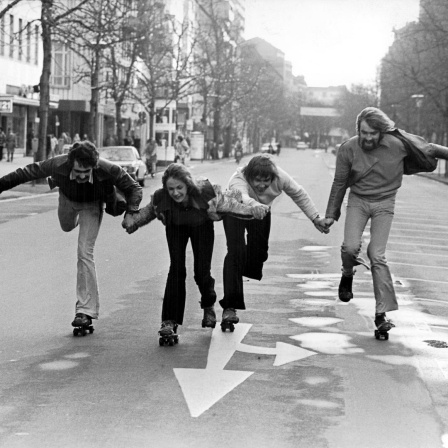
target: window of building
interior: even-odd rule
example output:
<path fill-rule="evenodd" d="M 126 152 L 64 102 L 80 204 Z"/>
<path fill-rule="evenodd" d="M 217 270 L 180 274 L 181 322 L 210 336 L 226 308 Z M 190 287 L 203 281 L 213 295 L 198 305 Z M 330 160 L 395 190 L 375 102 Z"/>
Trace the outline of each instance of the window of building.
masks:
<path fill-rule="evenodd" d="M 53 86 L 64 87 L 69 87 L 70 77 L 69 51 L 66 44 L 59 42 L 55 42 L 53 46 L 52 65 L 51 74 L 52 72 L 51 83 Z"/>
<path fill-rule="evenodd" d="M 29 23 L 28 22 L 26 33 L 26 62 L 31 62 L 31 27 Z"/>
<path fill-rule="evenodd" d="M 34 49 L 35 57 L 34 61 L 36 65 L 38 65 L 39 55 L 39 27 L 37 24 L 35 27 L 35 36 Z"/>
<path fill-rule="evenodd" d="M 13 15 L 9 15 L 9 56 L 12 58 L 14 55 L 14 17 Z"/>
<path fill-rule="evenodd" d="M 1 19 L 0 24 L 0 55 L 2 55 L 2 57 L 5 53 L 5 17 L 4 15 Z"/>
<path fill-rule="evenodd" d="M 170 112 L 168 108 L 156 108 L 156 123 L 170 123 L 169 116 L 170 118 Z"/>
<path fill-rule="evenodd" d="M 19 20 L 18 27 L 19 25 L 18 34 L 18 59 L 21 60 L 22 60 L 23 52 L 23 29 L 22 31 L 23 25 L 23 21 L 24 20 L 20 19 Z"/>

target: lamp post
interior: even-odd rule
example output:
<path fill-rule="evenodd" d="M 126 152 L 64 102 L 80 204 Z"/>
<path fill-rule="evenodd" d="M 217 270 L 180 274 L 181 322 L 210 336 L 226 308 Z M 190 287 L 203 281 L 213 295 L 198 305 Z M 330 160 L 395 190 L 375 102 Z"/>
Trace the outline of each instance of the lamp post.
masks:
<path fill-rule="evenodd" d="M 422 94 L 415 94 L 410 97 L 414 99 L 415 99 L 417 111 L 417 135 L 420 135 L 421 119 L 421 109 L 423 102 L 424 95 Z"/>

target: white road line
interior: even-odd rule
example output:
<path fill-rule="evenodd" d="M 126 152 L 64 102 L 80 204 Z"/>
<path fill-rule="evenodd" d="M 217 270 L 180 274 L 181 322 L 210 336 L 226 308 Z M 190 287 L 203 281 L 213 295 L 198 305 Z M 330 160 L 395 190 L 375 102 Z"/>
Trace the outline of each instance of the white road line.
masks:
<path fill-rule="evenodd" d="M 38 214 L 34 212 L 32 213 L 22 213 L 16 212 L 18 213 L 8 212 L 1 212 L 0 210 L 0 216 L 10 215 L 14 216 L 19 215 L 29 216 L 36 215 Z"/>
<path fill-rule="evenodd" d="M 419 267 L 435 269 L 444 269 L 448 270 L 448 267 L 440 266 L 428 265 L 414 264 L 408 263 L 404 263 L 398 262 L 388 261 L 388 264 L 402 265 L 407 266 Z"/>
<path fill-rule="evenodd" d="M 407 280 L 421 282 L 433 283 L 444 284 L 448 284 L 448 282 L 444 281 L 439 281 L 427 279 L 409 278 L 404 277 L 400 277 L 401 280 Z"/>
<path fill-rule="evenodd" d="M 401 245 L 414 246 L 431 247 L 439 248 L 442 246 L 438 245 L 423 244 L 411 243 L 393 242 L 389 242 L 392 244 Z M 448 250 L 448 247 L 447 248 Z"/>
<path fill-rule="evenodd" d="M 392 253 L 408 255 L 413 255 L 421 257 L 421 256 L 438 257 L 448 257 L 448 254 L 441 254 L 429 253 L 411 252 L 403 251 L 387 250 L 387 253 L 390 254 Z"/>
<path fill-rule="evenodd" d="M 414 239 L 421 240 L 427 240 L 436 241 L 447 242 L 447 239 L 445 238 L 437 238 L 427 237 L 423 237 L 420 235 L 413 236 L 405 235 L 394 235 L 393 233 L 389 236 L 392 238 L 405 238 L 410 240 Z"/>
<path fill-rule="evenodd" d="M 38 194 L 34 195 L 17 197 L 18 198 L 2 199 L 0 201 L 0 205 L 5 202 L 11 202 L 29 199 L 32 199 L 44 196 L 47 196 L 59 194 L 56 192 L 52 193 L 48 193 Z"/>
<path fill-rule="evenodd" d="M 434 233 L 434 231 L 433 229 L 429 229 L 427 230 L 423 228 L 423 229 L 399 229 L 395 228 L 395 226 L 392 226 L 392 231 L 397 230 L 401 230 L 402 232 L 419 233 L 417 234 L 426 233 Z M 437 233 L 439 235 L 448 235 L 448 230 L 445 232 L 438 230 Z"/>

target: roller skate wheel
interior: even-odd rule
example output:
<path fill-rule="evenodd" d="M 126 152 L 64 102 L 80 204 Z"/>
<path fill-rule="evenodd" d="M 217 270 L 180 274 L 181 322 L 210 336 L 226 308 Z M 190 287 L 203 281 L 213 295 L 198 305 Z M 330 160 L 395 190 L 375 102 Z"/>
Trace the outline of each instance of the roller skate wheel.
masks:
<path fill-rule="evenodd" d="M 76 336 L 78 335 L 78 329 L 76 328 L 74 329 L 73 330 L 73 335 Z"/>

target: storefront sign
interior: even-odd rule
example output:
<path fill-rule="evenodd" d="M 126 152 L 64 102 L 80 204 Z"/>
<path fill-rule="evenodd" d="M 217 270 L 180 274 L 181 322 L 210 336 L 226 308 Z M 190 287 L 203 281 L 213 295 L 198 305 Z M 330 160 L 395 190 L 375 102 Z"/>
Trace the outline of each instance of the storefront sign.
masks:
<path fill-rule="evenodd" d="M 11 114 L 13 111 L 13 101 L 12 97 L 0 97 L 0 114 Z"/>

